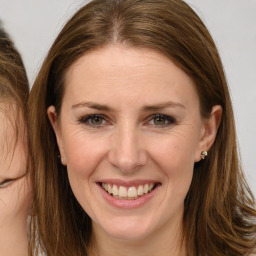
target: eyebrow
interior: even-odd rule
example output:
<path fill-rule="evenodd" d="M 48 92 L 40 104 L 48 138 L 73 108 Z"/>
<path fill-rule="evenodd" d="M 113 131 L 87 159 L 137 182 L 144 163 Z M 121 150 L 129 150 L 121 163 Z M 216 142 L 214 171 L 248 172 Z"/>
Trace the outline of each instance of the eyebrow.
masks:
<path fill-rule="evenodd" d="M 111 111 L 112 109 L 106 105 L 99 104 L 94 102 L 82 102 L 72 105 L 72 109 L 79 108 L 87 107 L 90 108 L 102 111 Z"/>
<path fill-rule="evenodd" d="M 149 111 L 157 111 L 162 110 L 166 108 L 173 108 L 178 107 L 184 109 L 186 109 L 186 107 L 180 103 L 169 101 L 170 102 L 165 102 L 158 104 L 147 105 L 142 108 L 142 110 L 146 112 Z M 89 108 L 108 112 L 112 111 L 114 110 L 110 107 L 106 105 L 99 104 L 94 102 L 82 102 L 72 105 L 72 109 L 87 107 Z"/>
<path fill-rule="evenodd" d="M 145 111 L 157 111 L 167 108 L 173 108 L 177 107 L 181 108 L 186 109 L 186 108 L 183 104 L 175 102 L 170 101 L 168 102 L 164 102 L 159 104 L 153 105 L 144 106 L 143 109 Z"/>

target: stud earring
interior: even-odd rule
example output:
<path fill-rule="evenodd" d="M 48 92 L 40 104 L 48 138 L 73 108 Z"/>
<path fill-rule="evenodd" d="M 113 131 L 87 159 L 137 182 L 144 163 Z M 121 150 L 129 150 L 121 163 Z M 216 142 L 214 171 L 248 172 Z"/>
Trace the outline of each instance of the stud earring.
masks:
<path fill-rule="evenodd" d="M 63 160 L 61 156 L 62 155 L 58 155 L 59 162 L 60 161 L 63 165 Z"/>
<path fill-rule="evenodd" d="M 203 160 L 207 157 L 208 153 L 205 149 L 204 151 L 201 152 L 201 159 L 203 159 Z"/>

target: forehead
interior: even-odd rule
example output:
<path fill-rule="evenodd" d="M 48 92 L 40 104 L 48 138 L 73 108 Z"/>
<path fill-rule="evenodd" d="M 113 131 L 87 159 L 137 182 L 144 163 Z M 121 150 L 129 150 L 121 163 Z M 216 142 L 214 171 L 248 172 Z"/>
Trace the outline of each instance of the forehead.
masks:
<path fill-rule="evenodd" d="M 18 136 L 18 132 L 20 137 L 24 131 L 24 129 L 25 123 L 23 119 L 23 115 L 20 112 L 19 108 L 12 98 L 11 100 L 0 100 L 0 124 L 1 122 L 0 129 L 0 144 L 3 140 L 7 140 L 10 141 L 15 140 L 16 136 Z"/>
<path fill-rule="evenodd" d="M 0 144 L 2 145 L 4 140 L 8 139 L 10 142 L 12 139 L 14 134 L 15 128 L 16 130 L 15 120 L 17 117 L 17 107 L 13 102 L 7 101 L 1 102 L 0 100 L 0 124 L 1 122 L 0 129 Z"/>
<path fill-rule="evenodd" d="M 149 100 L 151 104 L 154 97 L 156 101 L 163 100 L 168 100 L 169 96 L 177 100 L 185 100 L 184 96 L 189 98 L 193 97 L 198 98 L 193 81 L 188 75 L 174 64 L 170 59 L 159 53 L 150 49 L 132 48 L 128 48 L 118 45 L 113 45 L 91 51 L 83 56 L 74 63 L 68 71 L 65 78 L 65 91 L 64 98 L 72 98 L 73 100 L 78 101 L 85 97 L 100 97 L 103 101 L 111 98 L 113 104 L 113 96 L 124 97 L 132 92 L 134 102 Z"/>
<path fill-rule="evenodd" d="M 25 123 L 22 116 L 19 112 L 17 105 L 13 102 L 10 101 L 6 102 L 0 102 L 0 163 L 0 180 L 6 178 L 15 177 L 20 174 L 20 171 L 24 172 L 25 161 L 26 163 L 25 157 L 24 157 L 27 151 Z"/>
<path fill-rule="evenodd" d="M 6 118 L 6 120 L 12 120 L 19 116 L 19 108 L 17 104 L 13 98 L 9 97 L 1 98 L 0 96 L 0 114 L 1 118 Z"/>

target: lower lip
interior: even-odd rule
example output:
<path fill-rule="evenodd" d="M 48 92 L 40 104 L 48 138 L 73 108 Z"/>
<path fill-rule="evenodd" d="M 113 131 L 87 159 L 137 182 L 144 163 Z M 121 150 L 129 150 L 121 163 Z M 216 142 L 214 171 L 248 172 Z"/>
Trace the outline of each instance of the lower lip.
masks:
<path fill-rule="evenodd" d="M 98 184 L 99 187 L 102 195 L 105 200 L 111 205 L 118 208 L 127 209 L 131 209 L 138 208 L 143 206 L 148 202 L 155 196 L 157 192 L 160 187 L 160 185 L 157 185 L 154 190 L 147 194 L 145 194 L 136 199 L 119 199 L 112 196 L 101 187 L 102 186 Z"/>

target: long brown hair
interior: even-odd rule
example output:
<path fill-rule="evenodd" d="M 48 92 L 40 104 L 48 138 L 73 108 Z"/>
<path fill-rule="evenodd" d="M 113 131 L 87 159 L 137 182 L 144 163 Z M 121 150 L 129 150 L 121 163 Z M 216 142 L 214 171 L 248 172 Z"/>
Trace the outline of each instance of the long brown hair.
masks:
<path fill-rule="evenodd" d="M 24 108 L 28 99 L 29 91 L 29 86 L 27 77 L 24 65 L 22 61 L 21 57 L 13 43 L 6 32 L 0 26 L 0 93 L 0 100 L 9 99 L 14 99 L 17 103 L 22 111 L 22 114 L 26 112 Z"/>
<path fill-rule="evenodd" d="M 60 33 L 51 48 L 40 70 L 31 92 L 29 103 L 31 138 L 34 165 L 35 199 L 32 220 L 32 231 L 35 241 L 31 245 L 31 252 L 37 251 L 38 245 L 50 256 L 86 255 L 86 249 L 90 241 L 91 231 L 91 223 L 90 219 L 80 206 L 72 193 L 68 180 L 66 169 L 59 162 L 58 157 L 59 153 L 55 136 L 47 116 L 47 109 L 50 105 L 54 105 L 58 114 L 61 108 L 65 87 L 65 74 L 72 64 L 87 52 L 102 46 L 110 44 L 123 44 L 129 47 L 146 48 L 152 49 L 168 57 L 194 80 L 200 100 L 201 115 L 208 118 L 214 105 L 221 105 L 223 109 L 223 115 L 216 139 L 206 160 L 195 165 L 192 184 L 185 200 L 184 225 L 184 235 L 189 256 L 206 255 L 210 256 L 233 255 L 243 255 L 249 252 L 255 245 L 255 235 L 256 230 L 255 221 L 256 215 L 254 198 L 244 179 L 239 163 L 233 112 L 228 88 L 220 58 L 214 42 L 205 26 L 197 15 L 187 4 L 180 0 L 94 0 L 82 8 L 69 20 Z"/>
<path fill-rule="evenodd" d="M 0 25 L 0 103 L 6 103 L 5 106 L 9 105 L 8 106 L 8 111 L 0 109 L 7 118 L 8 118 L 12 125 L 16 134 L 15 138 L 6 138 L 7 142 L 13 141 L 16 143 L 19 137 L 23 138 L 27 141 L 26 137 L 27 133 L 27 128 L 24 124 L 24 120 L 26 123 L 27 117 L 27 105 L 29 93 L 29 85 L 28 80 L 23 62 L 20 55 L 11 39 Z"/>

